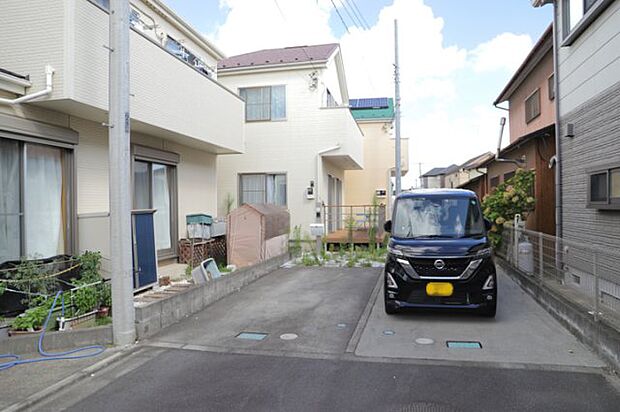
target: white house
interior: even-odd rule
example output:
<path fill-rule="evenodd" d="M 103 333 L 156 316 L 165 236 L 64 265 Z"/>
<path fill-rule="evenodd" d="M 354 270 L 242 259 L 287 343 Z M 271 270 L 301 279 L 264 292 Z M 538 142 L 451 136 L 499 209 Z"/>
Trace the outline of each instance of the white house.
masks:
<path fill-rule="evenodd" d="M 362 169 L 363 163 L 362 134 L 349 109 L 349 99 L 341 51 L 338 44 L 290 47 L 253 52 L 224 59 L 218 63 L 218 78 L 223 84 L 239 93 L 246 102 L 246 146 L 243 154 L 227 156 L 218 158 L 218 195 L 220 213 L 226 213 L 226 199 L 233 199 L 235 205 L 246 203 L 271 203 L 286 206 L 291 212 L 291 226 L 299 225 L 307 232 L 309 224 L 316 221 L 320 204 L 339 205 L 343 203 L 344 170 Z"/>
<path fill-rule="evenodd" d="M 0 262 L 26 256 L 46 257 L 88 249 L 101 251 L 107 257 L 109 246 L 108 211 L 108 130 L 106 125 L 108 105 L 108 0 L 3 0 L 0 16 L 0 67 L 0 187 Z M 216 81 L 216 62 L 225 56 L 159 0 L 131 1 L 130 62 L 132 175 L 135 208 L 155 208 L 155 233 L 158 259 L 162 261 L 176 257 L 178 239 L 185 236 L 185 214 L 201 212 L 217 214 L 216 159 L 218 155 L 242 153 L 244 145 L 243 100 Z M 47 88 L 49 92 L 27 102 L 15 100 Z"/>

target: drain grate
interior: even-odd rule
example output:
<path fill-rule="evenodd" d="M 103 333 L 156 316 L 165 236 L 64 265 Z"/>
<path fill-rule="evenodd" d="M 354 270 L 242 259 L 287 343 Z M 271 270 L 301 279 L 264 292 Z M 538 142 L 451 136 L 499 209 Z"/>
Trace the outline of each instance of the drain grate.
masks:
<path fill-rule="evenodd" d="M 261 341 L 266 338 L 267 334 L 266 333 L 246 332 L 240 332 L 236 337 L 236 338 L 248 340 Z"/>
<path fill-rule="evenodd" d="M 448 348 L 465 349 L 482 349 L 482 346 L 480 342 L 474 341 L 447 341 L 446 344 Z"/>

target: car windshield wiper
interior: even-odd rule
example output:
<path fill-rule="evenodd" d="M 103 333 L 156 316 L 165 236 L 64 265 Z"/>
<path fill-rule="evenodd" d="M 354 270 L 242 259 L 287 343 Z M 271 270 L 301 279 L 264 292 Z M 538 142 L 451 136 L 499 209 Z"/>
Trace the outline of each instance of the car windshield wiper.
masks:
<path fill-rule="evenodd" d="M 442 235 L 433 234 L 429 235 L 422 235 L 411 237 L 411 239 L 431 239 L 436 238 L 453 239 L 454 237 L 455 236 Z"/>
<path fill-rule="evenodd" d="M 460 239 L 463 238 L 469 238 L 480 237 L 484 235 L 483 233 L 474 233 L 472 234 L 468 234 L 456 237 Z"/>

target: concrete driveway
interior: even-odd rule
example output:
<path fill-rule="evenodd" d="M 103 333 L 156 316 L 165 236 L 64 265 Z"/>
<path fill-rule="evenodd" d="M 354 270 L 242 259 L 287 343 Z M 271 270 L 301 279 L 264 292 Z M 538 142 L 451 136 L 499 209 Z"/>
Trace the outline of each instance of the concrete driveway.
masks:
<path fill-rule="evenodd" d="M 389 317 L 383 313 L 380 270 L 353 268 L 297 268 L 277 270 L 144 342 L 135 353 L 75 386 L 51 396 L 36 408 L 40 410 L 139 411 L 145 410 L 342 411 L 376 410 L 405 411 L 524 411 L 602 411 L 615 410 L 620 400 L 615 380 L 602 369 L 603 364 L 508 278 L 500 274 L 500 304 L 497 320 L 492 320 L 466 315 L 406 314 Z M 447 349 L 444 344 L 447 339 L 480 341 L 483 349 Z M 240 339 L 241 332 L 263 333 L 263 340 Z M 420 338 L 432 339 L 429 346 L 414 342 Z"/>
<path fill-rule="evenodd" d="M 189 347 L 195 349 L 207 349 L 216 351 L 249 349 L 265 351 L 287 351 L 311 353 L 343 353 L 367 303 L 381 271 L 375 268 L 341 268 L 299 267 L 292 269 L 280 269 L 262 278 L 238 292 L 214 304 L 183 322 L 174 325 L 152 338 L 149 342 L 172 347 Z M 236 337 L 243 332 L 266 334 L 262 340 L 243 339 Z M 282 339 L 281 335 L 288 335 L 291 340 Z"/>
<path fill-rule="evenodd" d="M 355 352 L 357 356 L 485 362 L 500 364 L 510 363 L 527 365 L 552 366 L 603 367 L 604 363 L 582 344 L 546 311 L 541 307 L 498 267 L 498 310 L 495 320 L 467 314 L 405 312 L 394 315 L 388 315 L 384 313 L 382 291 L 377 295 L 369 318 Z M 482 349 L 448 348 L 446 341 L 479 342 Z"/>

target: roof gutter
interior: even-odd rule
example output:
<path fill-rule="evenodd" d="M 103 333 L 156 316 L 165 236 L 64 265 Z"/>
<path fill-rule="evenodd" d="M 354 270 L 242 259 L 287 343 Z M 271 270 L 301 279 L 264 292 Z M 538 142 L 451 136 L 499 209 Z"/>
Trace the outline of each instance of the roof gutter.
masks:
<path fill-rule="evenodd" d="M 47 95 L 51 93 L 53 88 L 53 79 L 54 69 L 50 65 L 46 65 L 45 69 L 46 79 L 46 85 L 45 89 L 13 99 L 0 98 L 0 104 L 10 105 L 14 105 L 30 101 L 37 98 Z"/>

